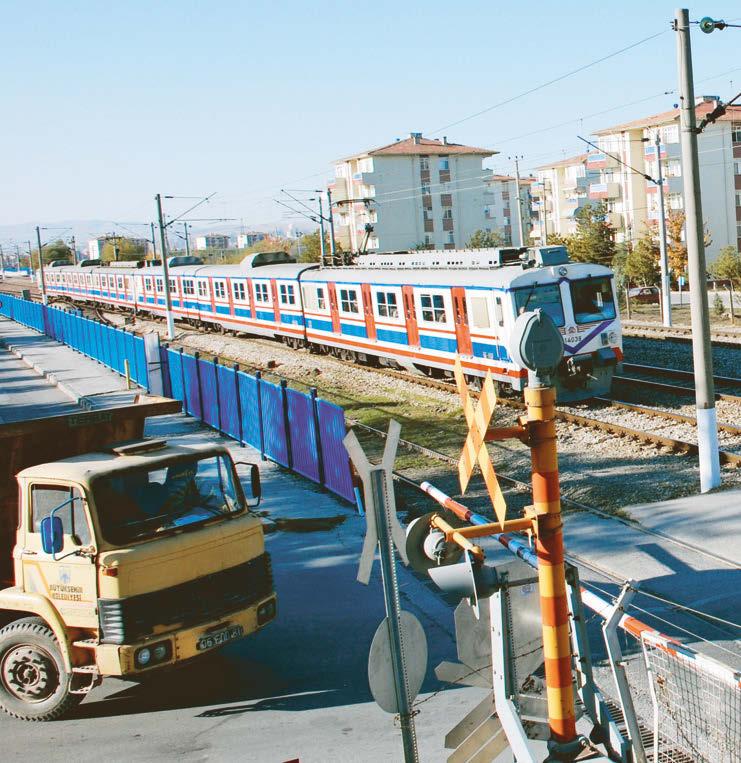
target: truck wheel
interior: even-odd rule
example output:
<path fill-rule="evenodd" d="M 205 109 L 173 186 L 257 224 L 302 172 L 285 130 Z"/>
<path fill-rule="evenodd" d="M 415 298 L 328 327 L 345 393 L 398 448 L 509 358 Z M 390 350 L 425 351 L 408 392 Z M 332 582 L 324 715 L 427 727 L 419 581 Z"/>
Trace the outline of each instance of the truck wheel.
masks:
<path fill-rule="evenodd" d="M 30 617 L 15 621 L 0 630 L 0 708 L 13 717 L 31 721 L 48 721 L 57 719 L 81 702 L 82 695 L 70 694 L 71 677 L 66 671 L 57 639 L 52 631 L 41 618 Z"/>

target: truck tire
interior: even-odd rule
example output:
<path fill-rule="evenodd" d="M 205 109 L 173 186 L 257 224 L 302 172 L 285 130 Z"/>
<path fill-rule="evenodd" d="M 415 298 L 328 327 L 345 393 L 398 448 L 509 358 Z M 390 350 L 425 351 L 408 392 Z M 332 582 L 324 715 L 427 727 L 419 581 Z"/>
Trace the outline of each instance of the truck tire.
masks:
<path fill-rule="evenodd" d="M 53 632 L 41 618 L 30 617 L 14 621 L 0 630 L 0 708 L 8 714 L 18 719 L 32 721 L 49 721 L 57 719 L 79 704 L 84 695 L 70 694 L 71 675 L 66 672 L 58 641 Z"/>

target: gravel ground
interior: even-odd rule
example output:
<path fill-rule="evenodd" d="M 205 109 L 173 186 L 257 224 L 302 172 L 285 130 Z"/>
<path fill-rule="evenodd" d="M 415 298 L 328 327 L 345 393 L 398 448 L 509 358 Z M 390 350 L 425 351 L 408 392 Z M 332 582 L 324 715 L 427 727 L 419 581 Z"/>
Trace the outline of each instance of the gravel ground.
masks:
<path fill-rule="evenodd" d="M 377 374 L 359 367 L 350 372 L 347 367 L 326 356 L 293 350 L 271 340 L 208 334 L 178 326 L 176 344 L 238 362 L 244 369 L 259 368 L 286 378 L 294 385 L 317 386 L 320 395 L 344 406 L 348 416 L 384 430 L 387 418 L 395 417 L 402 422 L 402 437 L 458 457 L 465 430 L 456 395 Z M 626 505 L 652 500 L 658 501 L 696 493 L 700 477 L 695 457 L 678 455 L 606 433 L 560 422 L 557 426 L 562 488 L 565 496 L 610 511 L 618 511 Z M 495 466 L 502 473 L 529 482 L 530 463 L 528 450 L 517 443 L 503 443 L 490 446 Z M 634 416 L 635 425 L 694 442 L 694 427 L 626 412 L 604 409 L 600 415 L 627 426 Z M 455 468 L 447 465 L 412 457 L 404 471 L 412 478 L 427 479 L 453 495 L 457 495 Z M 474 481 L 465 500 L 473 509 L 488 506 L 478 481 Z M 495 412 L 494 422 L 502 426 L 514 423 L 517 413 L 501 405 Z M 741 485 L 741 470 L 723 467 L 724 489 Z M 164 332 L 163 323 L 137 320 L 133 327 L 138 331 Z M 632 362 L 659 362 L 655 359 L 629 357 Z M 112 313 L 110 319 L 122 324 L 123 317 Z M 692 415 L 692 406 L 688 406 L 686 415 Z M 586 415 L 584 408 L 576 412 Z"/>
<path fill-rule="evenodd" d="M 631 363 L 679 369 L 689 371 L 693 370 L 692 355 L 692 348 L 691 343 L 666 339 L 655 339 L 628 337 L 624 337 L 623 342 L 625 361 Z M 741 377 L 741 349 L 713 346 L 713 355 L 714 373 L 719 376 Z"/>

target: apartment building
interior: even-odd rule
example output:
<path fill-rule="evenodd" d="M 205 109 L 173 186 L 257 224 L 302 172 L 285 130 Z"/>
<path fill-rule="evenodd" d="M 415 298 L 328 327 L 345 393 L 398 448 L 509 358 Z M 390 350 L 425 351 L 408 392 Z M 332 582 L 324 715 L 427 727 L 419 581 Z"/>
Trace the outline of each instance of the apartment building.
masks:
<path fill-rule="evenodd" d="M 537 238 L 542 243 L 547 242 L 547 235 L 568 236 L 576 231 L 576 212 L 589 202 L 589 187 L 600 180 L 599 171 L 588 165 L 588 154 L 584 153 L 537 167 L 537 181 L 531 185 L 533 238 Z"/>
<path fill-rule="evenodd" d="M 230 238 L 228 234 L 212 233 L 196 236 L 195 241 L 195 250 L 218 249 L 228 249 L 230 246 Z"/>
<path fill-rule="evenodd" d="M 259 232 L 238 233 L 237 240 L 237 249 L 245 249 L 253 246 L 260 241 L 264 240 L 267 237 L 265 233 Z"/>
<path fill-rule="evenodd" d="M 445 137 L 441 140 L 424 138 L 421 133 L 411 133 L 409 138 L 351 156 L 335 163 L 335 181 L 330 187 L 334 204 L 335 234 L 345 250 L 393 251 L 417 248 L 448 249 L 462 248 L 475 231 L 486 228 L 487 181 L 493 173 L 482 167 L 483 160 L 497 152 L 449 142 Z"/>
<path fill-rule="evenodd" d="M 485 221 L 484 230 L 497 233 L 502 237 L 504 245 L 513 246 L 526 246 L 531 244 L 532 222 L 532 204 L 531 187 L 537 181 L 532 177 L 520 178 L 520 207 L 523 223 L 524 243 L 520 238 L 516 203 L 517 195 L 516 178 L 505 175 L 492 175 L 486 182 L 484 215 Z"/>
<path fill-rule="evenodd" d="M 657 179 L 659 160 L 662 167 L 666 212 L 684 209 L 683 185 L 678 108 L 596 131 L 597 142 L 602 152 L 590 153 L 587 162 L 588 172 L 598 171 L 600 177 L 589 185 L 589 199 L 606 201 L 610 221 L 617 229 L 617 241 L 635 241 L 644 233 L 646 225 L 658 221 L 660 212 L 658 185 L 646 179 L 642 173 Z M 732 245 L 741 250 L 741 106 L 732 106 L 714 123 L 708 124 L 698 136 L 699 173 L 704 223 L 710 235 L 710 242 L 706 249 L 708 260 L 712 260 L 724 246 Z M 701 96 L 696 99 L 696 114 L 698 123 L 719 104 L 716 96 Z M 657 134 L 660 142 L 658 156 L 655 143 Z M 621 158 L 623 165 L 613 157 Z"/>

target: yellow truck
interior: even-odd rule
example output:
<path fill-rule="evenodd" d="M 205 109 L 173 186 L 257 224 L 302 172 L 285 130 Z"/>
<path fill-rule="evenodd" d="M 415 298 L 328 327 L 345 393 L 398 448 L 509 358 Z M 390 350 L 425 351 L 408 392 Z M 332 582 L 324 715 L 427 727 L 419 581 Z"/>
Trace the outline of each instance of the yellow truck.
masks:
<path fill-rule="evenodd" d="M 179 410 L 179 402 L 142 396 L 131 405 L 0 425 L 0 698 L 0 708 L 18 719 L 41 721 L 57 719 L 80 702 L 104 677 L 143 678 L 147 673 L 180 665 L 224 644 L 257 631 L 276 616 L 276 601 L 261 520 L 251 510 L 260 500 L 259 471 L 250 463 L 250 496 L 247 500 L 229 451 L 219 444 L 195 446 L 142 439 L 145 417 Z"/>

